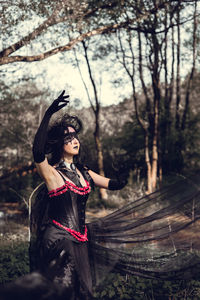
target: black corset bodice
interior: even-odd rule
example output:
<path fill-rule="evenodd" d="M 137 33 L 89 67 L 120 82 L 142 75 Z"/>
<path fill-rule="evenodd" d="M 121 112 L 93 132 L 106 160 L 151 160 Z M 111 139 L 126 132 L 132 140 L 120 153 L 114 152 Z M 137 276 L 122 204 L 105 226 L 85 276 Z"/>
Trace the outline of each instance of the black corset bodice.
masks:
<path fill-rule="evenodd" d="M 51 220 L 55 220 L 61 224 L 71 229 L 75 230 L 79 232 L 84 233 L 85 227 L 85 212 L 86 204 L 90 190 L 91 182 L 92 180 L 88 173 L 85 169 L 80 170 L 83 176 L 87 183 L 87 187 L 83 187 L 80 182 L 78 177 L 75 172 L 64 169 L 57 169 L 73 182 L 73 184 L 69 183 L 65 180 L 63 186 L 55 190 L 49 192 L 49 210 L 48 215 Z"/>

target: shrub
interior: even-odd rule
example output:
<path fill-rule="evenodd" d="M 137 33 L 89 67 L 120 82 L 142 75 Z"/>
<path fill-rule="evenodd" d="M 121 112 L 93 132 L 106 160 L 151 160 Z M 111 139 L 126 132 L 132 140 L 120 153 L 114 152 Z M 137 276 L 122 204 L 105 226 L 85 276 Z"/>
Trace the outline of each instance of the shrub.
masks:
<path fill-rule="evenodd" d="M 171 299 L 176 300 L 180 300 L 184 299 L 191 300 L 198 300 L 200 295 L 200 282 L 195 280 L 187 281 L 182 280 L 172 281 L 165 281 L 161 280 L 153 279 L 152 280 L 134 276 L 122 276 L 118 274 L 109 274 L 106 278 L 106 282 L 102 283 L 100 287 L 97 288 L 95 295 L 95 299 L 102 300 L 114 300 L 118 299 L 123 300 L 127 299 L 142 300 L 153 300 L 158 299 L 167 300 Z"/>
<path fill-rule="evenodd" d="M 0 247 L 0 284 L 6 283 L 11 281 L 19 277 L 28 273 L 29 271 L 29 257 L 28 253 L 29 243 L 27 242 L 13 242 Z"/>

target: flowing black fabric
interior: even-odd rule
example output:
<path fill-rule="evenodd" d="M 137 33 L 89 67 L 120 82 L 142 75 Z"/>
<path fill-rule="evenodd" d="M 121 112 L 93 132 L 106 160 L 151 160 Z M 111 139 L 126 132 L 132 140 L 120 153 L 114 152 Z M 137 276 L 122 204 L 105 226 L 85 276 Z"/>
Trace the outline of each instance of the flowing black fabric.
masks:
<path fill-rule="evenodd" d="M 111 272 L 136 275 L 148 278 L 155 278 L 171 280 L 174 279 L 195 279 L 200 273 L 200 172 L 188 178 L 183 179 L 171 185 L 130 203 L 110 214 L 104 217 L 87 224 L 89 235 L 89 241 L 87 244 L 87 250 L 89 254 L 89 266 L 87 259 L 85 266 L 83 262 L 81 268 L 85 269 L 89 268 L 92 275 L 93 286 L 101 283 L 105 276 Z M 41 204 L 45 202 L 43 197 Z M 77 272 L 82 272 L 79 268 Z"/>

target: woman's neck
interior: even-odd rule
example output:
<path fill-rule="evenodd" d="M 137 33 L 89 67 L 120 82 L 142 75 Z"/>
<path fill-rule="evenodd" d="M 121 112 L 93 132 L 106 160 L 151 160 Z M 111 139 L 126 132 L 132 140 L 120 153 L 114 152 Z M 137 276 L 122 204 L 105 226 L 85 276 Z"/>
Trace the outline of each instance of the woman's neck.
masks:
<path fill-rule="evenodd" d="M 75 164 L 73 163 L 73 159 L 74 158 L 70 159 L 63 158 L 63 160 L 65 167 L 71 170 L 72 170 L 72 171 L 77 173 Z M 79 176 L 78 173 L 77 175 Z"/>
<path fill-rule="evenodd" d="M 64 162 L 68 163 L 69 164 L 73 163 L 73 156 L 71 157 L 65 157 L 63 158 Z"/>

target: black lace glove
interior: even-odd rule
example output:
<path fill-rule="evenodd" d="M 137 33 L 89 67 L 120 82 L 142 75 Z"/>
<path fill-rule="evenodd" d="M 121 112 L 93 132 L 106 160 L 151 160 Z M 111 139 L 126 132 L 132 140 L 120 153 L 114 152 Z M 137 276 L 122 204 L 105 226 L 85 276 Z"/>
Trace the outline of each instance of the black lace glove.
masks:
<path fill-rule="evenodd" d="M 118 178 L 114 179 L 110 179 L 108 185 L 108 189 L 111 190 L 120 190 L 126 186 L 128 182 L 128 178 L 129 174 L 127 172 L 125 173 L 117 173 L 116 176 Z"/>
<path fill-rule="evenodd" d="M 66 100 L 69 96 L 69 95 L 64 96 L 65 90 L 63 90 L 63 91 L 56 100 L 54 100 L 45 113 L 41 123 L 38 129 L 34 139 L 33 148 L 33 154 L 34 160 L 37 164 L 45 160 L 45 145 L 47 136 L 47 132 L 49 121 L 51 117 L 54 113 L 58 111 L 68 104 L 69 102 L 70 101 Z"/>

